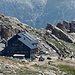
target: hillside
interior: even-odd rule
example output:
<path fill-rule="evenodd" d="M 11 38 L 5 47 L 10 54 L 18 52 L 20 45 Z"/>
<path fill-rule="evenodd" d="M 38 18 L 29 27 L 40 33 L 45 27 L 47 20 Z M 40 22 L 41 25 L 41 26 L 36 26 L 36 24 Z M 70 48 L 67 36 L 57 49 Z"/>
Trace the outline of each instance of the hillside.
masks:
<path fill-rule="evenodd" d="M 67 0 L 69 1 L 65 0 L 61 1 L 62 0 L 35 0 L 37 1 L 33 0 L 0 0 L 0 13 L 2 13 L 8 16 L 17 17 L 20 21 L 29 25 L 35 28 L 45 28 L 47 23 L 48 22 L 49 22 L 55 25 L 60 21 L 62 22 L 64 20 L 73 21 L 71 20 L 75 19 L 74 15 L 75 9 L 74 11 L 75 7 L 75 1 L 73 0 Z"/>
<path fill-rule="evenodd" d="M 1 70 L 0 72 L 4 75 L 6 74 L 9 75 L 7 74 L 11 75 L 11 73 L 17 75 L 17 74 L 21 75 L 22 74 L 33 75 L 33 74 L 37 75 L 41 72 L 39 71 L 43 72 L 44 71 L 46 75 L 50 75 L 51 72 L 51 75 L 56 75 L 57 70 L 58 72 L 58 67 L 54 65 L 56 64 L 58 65 L 59 66 L 60 64 L 64 65 L 63 69 L 65 67 L 69 60 L 71 64 L 71 62 L 69 56 L 70 58 L 71 52 L 74 52 L 75 55 L 75 42 L 74 44 L 75 40 L 75 34 L 73 32 L 69 32 L 68 34 L 68 32 L 63 30 L 60 28 L 53 25 L 49 23 L 47 25 L 46 29 L 41 28 L 39 29 L 35 29 L 31 27 L 28 25 L 21 23 L 17 18 L 8 16 L 4 16 L 3 14 L 0 14 L 0 49 L 1 51 L 4 47 L 4 43 L 13 36 L 17 33 L 19 32 L 26 31 L 28 32 L 36 38 L 38 39 L 39 43 L 38 45 L 39 55 L 38 57 L 42 55 L 45 59 L 45 61 L 43 63 L 38 61 L 38 58 L 35 60 L 31 62 L 28 61 L 30 60 L 25 60 L 23 61 L 7 57 L 1 57 L 0 55 L 0 60 L 1 60 L 0 64 L 3 66 L 1 66 Z M 59 54 L 60 55 L 62 54 L 68 56 L 68 59 L 66 59 L 62 62 L 65 64 L 63 64 L 59 61 L 58 61 L 59 63 L 57 64 L 57 59 Z M 52 57 L 52 62 L 49 68 L 48 63 L 50 60 L 47 61 L 47 59 L 46 61 L 47 57 Z M 49 74 L 49 70 L 51 70 L 50 72 Z M 74 62 L 75 63 L 74 61 L 72 64 L 72 66 Z M 24 64 L 25 62 L 26 64 L 26 65 Z M 65 70 L 61 71 L 64 72 L 64 71 Z M 75 61 L 74 58 L 73 60 Z M 38 66 L 38 71 L 37 69 Z M 69 65 L 70 65 L 70 64 L 67 64 Z"/>
<path fill-rule="evenodd" d="M 56 51 L 57 54 L 57 51 L 60 55 L 62 52 L 65 53 L 67 52 L 64 52 L 63 48 L 66 48 L 66 50 L 71 51 L 73 51 L 75 46 L 74 45 L 74 41 L 75 43 L 74 39 L 75 39 L 73 34 L 71 33 L 64 32 L 64 31 L 57 27 L 52 25 L 53 24 L 47 24 L 47 25 L 46 29 L 41 29 L 43 28 L 39 29 L 35 29 L 27 25 L 20 22 L 17 18 L 5 16 L 1 14 L 0 17 L 0 36 L 2 40 L 5 39 L 3 40 L 8 40 L 9 39 L 17 33 L 19 32 L 26 31 L 30 33 L 32 35 L 39 40 L 39 48 L 42 50 L 46 50 L 50 52 Z M 53 54 L 55 54 L 54 52 Z"/>

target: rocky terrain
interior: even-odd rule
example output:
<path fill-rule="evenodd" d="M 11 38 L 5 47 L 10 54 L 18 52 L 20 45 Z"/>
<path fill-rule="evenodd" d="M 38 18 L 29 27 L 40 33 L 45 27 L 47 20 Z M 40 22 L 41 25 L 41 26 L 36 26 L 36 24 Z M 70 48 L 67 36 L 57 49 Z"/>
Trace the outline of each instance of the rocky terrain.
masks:
<path fill-rule="evenodd" d="M 57 59 L 59 55 L 64 54 L 62 55 L 68 56 L 69 59 L 70 56 L 72 51 L 75 55 L 75 35 L 74 30 L 72 31 L 72 27 L 74 29 L 75 27 L 74 26 L 74 21 L 71 23 L 70 23 L 66 21 L 64 21 L 62 25 L 62 23 L 57 24 L 57 26 L 51 25 L 53 24 L 48 23 L 46 29 L 41 28 L 39 29 L 35 29 L 25 24 L 21 23 L 18 19 L 13 17 L 5 16 L 2 14 L 0 14 L 0 49 L 1 51 L 4 47 L 4 43 L 13 36 L 17 33 L 19 32 L 26 31 L 28 32 L 36 38 L 37 38 L 39 42 L 38 46 L 39 56 L 41 56 L 42 55 L 45 59 L 45 61 L 43 62 L 39 62 L 38 59 L 39 57 L 35 60 L 30 62 L 29 60 L 19 61 L 21 60 L 5 57 L 0 57 L 1 63 L 0 61 L 1 72 L 0 70 L 1 75 L 12 75 L 10 74 L 21 75 L 25 74 L 28 75 L 41 75 L 40 73 L 44 71 L 45 73 L 43 74 L 48 75 L 56 75 L 57 71 L 60 70 L 62 73 L 66 71 L 62 70 L 61 69 L 61 68 L 60 64 L 64 65 L 65 67 L 65 65 L 61 63 L 61 62 L 60 60 L 58 65 L 56 60 Z M 49 64 L 48 66 L 50 60 L 47 60 L 47 57 L 52 57 L 52 62 L 49 68 Z M 66 64 L 68 63 L 71 63 L 71 60 L 70 62 L 66 62 L 68 61 L 67 59 L 62 62 Z M 59 65 L 60 69 L 58 69 L 58 67 Z M 64 75 L 66 74 L 62 74 L 60 75 Z M 74 61 L 73 63 L 75 63 Z M 25 64 L 26 62 L 26 66 Z M 68 73 L 67 75 L 69 75 Z M 72 23 L 72 26 L 71 25 Z M 55 57 L 55 60 L 54 58 Z"/>
<path fill-rule="evenodd" d="M 75 11 L 75 1 L 73 0 L 67 0 L 69 1 L 65 0 L 61 1 L 62 0 L 35 0 L 37 1 L 33 0 L 0 0 L 0 13 L 2 13 L 8 16 L 8 15 L 10 16 L 17 17 L 20 21 L 29 25 L 35 28 L 45 28 L 47 23 L 48 22 L 49 22 L 56 25 L 59 21 L 67 20 L 69 21 L 73 21 L 71 20 L 75 19 L 75 15 L 74 17 Z"/>

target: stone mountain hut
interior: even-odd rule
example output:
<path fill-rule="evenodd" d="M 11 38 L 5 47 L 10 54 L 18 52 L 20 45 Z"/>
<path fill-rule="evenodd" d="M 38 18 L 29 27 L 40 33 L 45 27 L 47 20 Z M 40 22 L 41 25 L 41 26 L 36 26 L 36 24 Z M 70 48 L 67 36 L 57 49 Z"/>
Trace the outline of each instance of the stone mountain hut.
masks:
<path fill-rule="evenodd" d="M 20 32 L 22 33 L 18 33 L 15 35 L 10 39 L 6 42 L 6 44 L 5 49 L 0 53 L 4 56 L 11 56 L 9 57 L 13 56 L 12 57 L 16 55 L 20 56 L 19 55 L 26 57 L 24 58 L 30 58 L 35 55 L 38 50 L 38 40 L 36 39 L 31 35 L 27 32 Z"/>

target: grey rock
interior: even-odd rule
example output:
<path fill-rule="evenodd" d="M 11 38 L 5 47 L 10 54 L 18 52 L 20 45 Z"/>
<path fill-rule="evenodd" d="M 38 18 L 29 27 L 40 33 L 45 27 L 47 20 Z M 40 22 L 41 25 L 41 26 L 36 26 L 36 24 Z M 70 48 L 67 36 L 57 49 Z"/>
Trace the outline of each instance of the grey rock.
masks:
<path fill-rule="evenodd" d="M 70 28 L 70 25 L 68 21 L 63 21 L 63 24 L 67 30 L 68 29 Z"/>
<path fill-rule="evenodd" d="M 0 73 L 0 75 L 5 75 L 2 73 Z"/>
<path fill-rule="evenodd" d="M 61 29 L 61 30 L 66 31 L 65 25 L 61 24 L 63 23 L 58 23 L 56 26 Z"/>
<path fill-rule="evenodd" d="M 46 53 L 47 52 L 49 52 L 49 54 L 55 56 L 59 54 L 60 54 L 61 50 L 59 49 L 62 49 L 62 45 L 64 48 L 64 46 L 61 42 L 60 40 L 63 40 L 69 42 L 74 42 L 74 40 L 71 36 L 70 38 L 70 35 L 69 35 L 57 27 L 56 27 L 52 25 L 48 24 L 46 29 L 40 28 L 42 29 L 35 29 L 27 25 L 20 22 L 17 18 L 6 16 L 2 15 L 4 16 L 0 16 L 1 20 L 0 18 L 0 28 L 1 26 L 0 31 L 1 40 L 5 40 L 6 41 L 12 37 L 17 33 L 19 32 L 26 31 L 28 32 L 36 38 L 37 38 L 39 42 L 38 46 L 39 52 L 41 50 Z M 1 44 L 0 45 L 0 50 L 4 49 L 3 48 Z M 60 48 L 57 47 L 57 43 L 60 47 Z"/>
<path fill-rule="evenodd" d="M 72 38 L 67 34 L 57 27 L 52 25 L 48 23 L 46 29 L 52 31 L 52 35 L 53 34 L 60 39 L 66 41 L 66 42 L 70 42 L 73 43 L 74 42 Z"/>

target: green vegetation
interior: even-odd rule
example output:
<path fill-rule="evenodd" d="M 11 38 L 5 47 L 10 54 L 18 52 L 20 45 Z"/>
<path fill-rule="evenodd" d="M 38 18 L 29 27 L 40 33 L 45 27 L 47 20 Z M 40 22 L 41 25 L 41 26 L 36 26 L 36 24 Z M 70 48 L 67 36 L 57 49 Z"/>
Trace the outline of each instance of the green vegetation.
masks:
<path fill-rule="evenodd" d="M 71 43 L 63 41 L 60 42 L 68 49 L 68 50 L 72 52 L 72 51 L 75 52 L 75 49 L 74 51 L 75 47 L 75 43 Z"/>
<path fill-rule="evenodd" d="M 57 68 L 55 67 L 50 66 L 38 65 L 31 65 L 34 67 L 38 68 L 42 70 L 50 70 L 57 71 Z"/>
<path fill-rule="evenodd" d="M 8 71 L 10 72 L 6 71 L 0 69 L 0 73 L 4 74 L 5 75 L 38 75 L 39 73 L 39 72 L 27 70 L 23 70 L 19 69 L 14 70 L 14 72 L 12 71 Z"/>
<path fill-rule="evenodd" d="M 47 40 L 49 41 L 55 45 L 60 51 L 60 52 L 64 54 L 64 50 L 63 52 L 62 47 L 64 47 L 64 44 L 61 43 L 61 44 L 54 39 L 50 38 Z"/>
<path fill-rule="evenodd" d="M 3 73 L 3 71 L 4 70 L 0 69 L 0 73 Z"/>
<path fill-rule="evenodd" d="M 39 72 L 27 70 L 21 70 L 17 69 L 16 72 L 17 75 L 38 75 L 39 73 Z"/>
<path fill-rule="evenodd" d="M 75 42 L 73 44 L 75 47 Z"/>
<path fill-rule="evenodd" d="M 67 73 L 69 75 L 75 75 L 75 66 L 74 68 L 70 66 L 66 65 L 58 65 L 57 68 L 58 66 L 60 70 Z"/>

